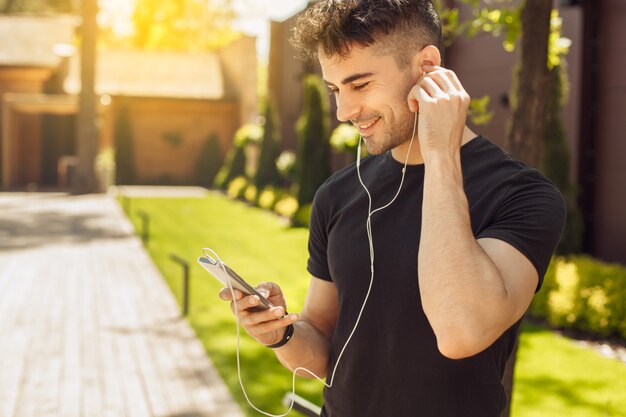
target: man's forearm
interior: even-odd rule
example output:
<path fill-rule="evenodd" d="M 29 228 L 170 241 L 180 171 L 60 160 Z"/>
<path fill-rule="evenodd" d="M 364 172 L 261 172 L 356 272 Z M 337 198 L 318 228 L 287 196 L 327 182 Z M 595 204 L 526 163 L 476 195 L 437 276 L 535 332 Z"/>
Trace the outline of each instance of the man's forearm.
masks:
<path fill-rule="evenodd" d="M 294 324 L 294 335 L 288 343 L 281 347 L 274 350 L 278 359 L 284 366 L 292 371 L 299 367 L 303 367 L 314 373 L 319 377 L 324 377 L 327 372 L 330 341 L 327 337 L 312 324 L 305 319 L 301 319 Z M 297 375 L 312 378 L 311 374 L 300 370 Z"/>
<path fill-rule="evenodd" d="M 425 163 L 425 173 L 421 236 L 419 251 L 419 284 L 423 308 L 436 335 L 440 349 L 446 356 L 462 357 L 478 348 L 486 348 L 480 344 L 489 343 L 500 335 L 495 333 L 501 327 L 492 325 L 499 320 L 498 313 L 506 309 L 501 308 L 507 297 L 506 288 L 498 270 L 473 236 L 467 198 L 464 192 L 460 158 L 458 153 L 455 157 L 439 156 L 433 157 Z"/>

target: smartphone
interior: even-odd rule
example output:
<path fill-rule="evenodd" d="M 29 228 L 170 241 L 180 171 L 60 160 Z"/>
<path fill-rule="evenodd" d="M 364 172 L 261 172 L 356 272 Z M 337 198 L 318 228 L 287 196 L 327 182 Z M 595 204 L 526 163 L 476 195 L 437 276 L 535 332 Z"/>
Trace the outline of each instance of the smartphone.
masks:
<path fill-rule="evenodd" d="M 272 303 L 224 263 L 220 263 L 206 254 L 198 258 L 198 263 L 226 287 L 228 287 L 229 280 L 233 288 L 240 291 L 245 295 L 257 295 L 261 299 L 257 309 L 263 310 L 275 307 Z M 225 269 L 226 275 L 224 272 Z"/>

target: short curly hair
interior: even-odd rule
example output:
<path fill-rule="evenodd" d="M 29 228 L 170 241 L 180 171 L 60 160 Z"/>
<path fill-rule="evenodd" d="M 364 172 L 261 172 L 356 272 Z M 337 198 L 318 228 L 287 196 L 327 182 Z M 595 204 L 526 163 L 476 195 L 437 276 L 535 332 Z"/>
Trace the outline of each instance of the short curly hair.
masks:
<path fill-rule="evenodd" d="M 353 44 L 365 47 L 376 45 L 382 54 L 393 54 L 399 67 L 403 68 L 408 65 L 413 54 L 428 45 L 436 46 L 443 57 L 443 37 L 440 19 L 432 0 L 320 0 L 307 9 L 297 20 L 290 41 L 305 59 L 317 57 L 319 49 L 327 56 L 347 57 Z"/>

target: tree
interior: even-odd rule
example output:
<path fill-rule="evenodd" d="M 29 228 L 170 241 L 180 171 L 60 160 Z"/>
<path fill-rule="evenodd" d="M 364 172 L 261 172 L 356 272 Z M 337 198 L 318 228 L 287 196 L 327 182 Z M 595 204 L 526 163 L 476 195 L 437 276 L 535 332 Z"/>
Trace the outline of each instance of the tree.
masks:
<path fill-rule="evenodd" d="M 276 161 L 280 152 L 280 132 L 278 124 L 278 116 L 270 98 L 265 99 L 263 115 L 265 119 L 263 134 L 260 145 L 260 151 L 258 164 L 255 176 L 255 186 L 259 193 L 267 186 L 280 184 L 281 178 L 276 165 Z"/>
<path fill-rule="evenodd" d="M 235 16 L 230 0 L 217 1 L 213 0 L 162 0 L 158 1 L 150 0 L 136 0 L 135 9 L 132 19 L 135 32 L 131 40 L 132 45 L 140 49 L 150 50 L 200 52 L 217 49 L 237 38 L 239 34 L 232 28 L 232 22 Z"/>
<path fill-rule="evenodd" d="M 321 79 L 318 75 L 311 74 L 305 77 L 304 84 L 303 111 L 297 123 L 296 128 L 298 136 L 297 179 L 298 188 L 297 195 L 298 205 L 303 206 L 311 203 L 318 188 L 330 175 L 329 112 L 329 106 L 328 97 Z"/>
<path fill-rule="evenodd" d="M 72 0 L 0 0 L 0 14 L 17 13 L 64 13 L 75 12 L 74 3 Z"/>
<path fill-rule="evenodd" d="M 517 67 L 515 86 L 515 95 L 511 103 L 512 114 L 510 127 L 507 138 L 510 151 L 518 158 L 535 167 L 539 165 L 546 122 L 546 111 L 549 90 L 548 47 L 550 32 L 550 21 L 552 10 L 552 2 L 544 0 L 526 0 L 521 13 L 522 33 L 520 48 L 520 55 Z"/>
<path fill-rule="evenodd" d="M 539 166 L 541 158 L 546 128 L 549 93 L 549 63 L 557 51 L 549 51 L 551 28 L 552 1 L 542 0 L 524 0 L 517 6 L 503 8 L 498 5 L 483 4 L 478 0 L 461 0 L 472 5 L 473 20 L 463 23 L 458 22 L 458 10 L 448 7 L 443 10 L 442 15 L 445 19 L 444 26 L 450 40 L 462 33 L 472 35 L 482 31 L 490 32 L 496 35 L 504 34 L 504 48 L 510 51 L 514 50 L 517 40 L 521 35 L 519 60 L 515 70 L 511 96 L 512 113 L 507 136 L 507 144 L 511 153 L 532 166 Z M 503 381 L 508 400 L 507 407 L 502 413 L 502 417 L 509 417 L 513 388 L 513 373 L 517 351 L 516 343 L 506 365 Z"/>
<path fill-rule="evenodd" d="M 196 164 L 196 184 L 207 187 L 212 186 L 215 178 L 223 162 L 222 152 L 221 152 L 218 135 L 215 133 L 211 133 L 205 140 L 204 142 Z"/>

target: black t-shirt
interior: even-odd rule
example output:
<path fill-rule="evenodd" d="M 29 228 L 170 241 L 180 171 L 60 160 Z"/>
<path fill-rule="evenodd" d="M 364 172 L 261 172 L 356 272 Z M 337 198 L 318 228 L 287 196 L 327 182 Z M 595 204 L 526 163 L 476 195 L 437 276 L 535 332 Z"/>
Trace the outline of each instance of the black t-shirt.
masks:
<path fill-rule="evenodd" d="M 396 201 L 391 206 L 371 216 L 375 256 L 375 275 L 371 294 L 358 327 L 340 362 L 331 388 L 324 391 L 325 404 L 321 416 L 334 417 L 497 417 L 507 401 L 501 382 L 506 361 L 512 350 L 519 327 L 519 321 L 486 350 L 470 358 L 454 360 L 444 357 L 438 350 L 434 333 L 422 309 L 417 276 L 417 255 L 420 240 L 424 165 L 408 166 L 403 187 Z M 564 203 L 559 191 L 537 171 L 515 160 L 485 138 L 479 136 L 462 146 L 461 157 L 465 192 L 468 200 L 473 232 L 476 238 L 496 238 L 508 242 L 526 256 L 536 268 L 540 277 L 539 288 L 553 252 L 560 238 L 565 216 Z M 331 345 L 328 380 L 338 356 L 355 324 L 370 283 L 370 266 L 366 222 L 369 199 L 358 181 L 355 164 L 332 175 L 318 190 L 313 206 L 310 229 L 308 270 L 314 277 L 334 282 L 339 293 L 339 314 Z M 385 205 L 393 198 L 400 184 L 402 165 L 388 153 L 369 157 L 361 161 L 361 175 L 372 196 L 374 209 Z"/>

